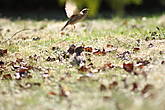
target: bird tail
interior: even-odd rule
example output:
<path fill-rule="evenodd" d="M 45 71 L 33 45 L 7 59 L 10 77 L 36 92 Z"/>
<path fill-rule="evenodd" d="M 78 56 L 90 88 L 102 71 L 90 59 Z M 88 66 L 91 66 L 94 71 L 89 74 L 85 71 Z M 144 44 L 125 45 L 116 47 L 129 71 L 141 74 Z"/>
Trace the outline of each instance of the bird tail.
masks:
<path fill-rule="evenodd" d="M 62 31 L 65 29 L 68 24 L 68 21 L 61 30 Z"/>

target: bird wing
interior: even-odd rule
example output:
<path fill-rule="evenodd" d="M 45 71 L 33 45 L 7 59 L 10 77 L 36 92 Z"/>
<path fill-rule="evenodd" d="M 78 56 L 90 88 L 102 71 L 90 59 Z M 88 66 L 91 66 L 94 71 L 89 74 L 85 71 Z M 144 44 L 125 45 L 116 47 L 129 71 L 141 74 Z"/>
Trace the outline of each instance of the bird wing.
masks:
<path fill-rule="evenodd" d="M 68 19 L 69 18 L 73 15 L 80 13 L 79 12 L 78 7 L 77 9 L 76 3 L 72 0 L 66 0 L 65 9 Z"/>

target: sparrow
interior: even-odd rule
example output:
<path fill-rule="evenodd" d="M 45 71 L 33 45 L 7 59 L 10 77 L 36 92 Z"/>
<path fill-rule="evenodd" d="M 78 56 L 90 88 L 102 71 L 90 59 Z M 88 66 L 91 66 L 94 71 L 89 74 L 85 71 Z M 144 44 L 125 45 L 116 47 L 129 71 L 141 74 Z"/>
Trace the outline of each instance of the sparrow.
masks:
<path fill-rule="evenodd" d="M 88 8 L 85 8 L 80 11 L 78 9 L 76 5 L 73 1 L 74 0 L 66 0 L 65 7 L 66 14 L 69 19 L 61 30 L 62 31 L 69 25 L 73 25 L 80 21 L 81 20 L 82 20 L 87 16 L 88 12 Z"/>

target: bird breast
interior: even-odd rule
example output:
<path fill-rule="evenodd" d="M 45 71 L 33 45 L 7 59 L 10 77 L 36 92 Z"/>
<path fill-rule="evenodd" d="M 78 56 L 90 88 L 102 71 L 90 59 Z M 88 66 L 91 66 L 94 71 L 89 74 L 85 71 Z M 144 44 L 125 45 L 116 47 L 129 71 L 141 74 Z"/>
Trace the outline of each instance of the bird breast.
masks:
<path fill-rule="evenodd" d="M 70 21 L 69 25 L 70 24 L 74 24 L 78 22 L 83 19 L 84 19 L 84 15 L 80 14 L 76 15 L 71 16 Z"/>

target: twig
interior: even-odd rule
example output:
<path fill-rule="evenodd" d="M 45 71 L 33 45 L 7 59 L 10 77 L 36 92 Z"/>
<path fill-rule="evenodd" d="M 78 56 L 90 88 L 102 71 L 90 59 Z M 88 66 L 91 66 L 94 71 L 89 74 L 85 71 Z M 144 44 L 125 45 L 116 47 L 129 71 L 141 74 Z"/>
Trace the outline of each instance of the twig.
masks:
<path fill-rule="evenodd" d="M 24 31 L 30 30 L 32 29 L 24 29 L 20 30 L 16 32 L 8 39 L 0 43 L 4 43 L 10 40 L 16 35 Z"/>

